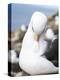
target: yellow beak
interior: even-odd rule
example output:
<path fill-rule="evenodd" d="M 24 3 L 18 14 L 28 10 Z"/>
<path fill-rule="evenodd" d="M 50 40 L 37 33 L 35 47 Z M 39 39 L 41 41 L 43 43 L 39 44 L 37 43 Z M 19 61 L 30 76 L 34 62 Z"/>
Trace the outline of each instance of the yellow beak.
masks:
<path fill-rule="evenodd" d="M 39 41 L 40 35 L 36 34 L 34 36 L 34 41 L 35 39 L 38 43 Z"/>

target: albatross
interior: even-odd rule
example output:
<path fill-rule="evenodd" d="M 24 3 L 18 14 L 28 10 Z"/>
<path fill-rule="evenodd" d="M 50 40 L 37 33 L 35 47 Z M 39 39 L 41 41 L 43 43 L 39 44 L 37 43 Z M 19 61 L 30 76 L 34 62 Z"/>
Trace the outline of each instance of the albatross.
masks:
<path fill-rule="evenodd" d="M 59 69 L 55 66 L 54 65 L 51 61 L 49 61 L 46 57 L 42 56 L 46 50 L 48 45 L 49 44 L 45 41 L 44 37 L 45 35 L 45 31 L 47 23 L 47 19 L 46 15 L 42 13 L 37 11 L 38 12 L 34 12 L 31 18 L 28 29 L 23 39 L 22 47 L 20 52 L 19 59 L 19 64 L 21 69 L 27 73 L 31 75 L 45 74 L 50 73 L 56 73 L 58 70 Z"/>

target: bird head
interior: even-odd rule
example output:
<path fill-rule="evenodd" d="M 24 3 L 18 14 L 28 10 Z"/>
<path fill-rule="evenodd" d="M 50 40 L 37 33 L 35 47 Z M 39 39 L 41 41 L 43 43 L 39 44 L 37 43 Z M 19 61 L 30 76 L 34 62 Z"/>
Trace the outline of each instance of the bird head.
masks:
<path fill-rule="evenodd" d="M 39 41 L 39 38 L 40 36 L 43 32 L 45 28 L 47 23 L 47 19 L 46 15 L 40 12 L 37 12 L 33 13 L 31 20 L 32 22 L 32 31 L 33 31 L 35 35 L 34 36 L 35 40 Z"/>

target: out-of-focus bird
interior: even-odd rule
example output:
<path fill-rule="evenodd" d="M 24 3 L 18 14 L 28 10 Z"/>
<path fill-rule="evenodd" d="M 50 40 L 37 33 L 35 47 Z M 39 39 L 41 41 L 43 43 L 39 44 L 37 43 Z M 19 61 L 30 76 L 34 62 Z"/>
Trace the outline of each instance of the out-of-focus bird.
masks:
<path fill-rule="evenodd" d="M 55 36 L 53 30 L 49 28 L 46 32 L 45 35 L 46 39 L 49 40 L 53 40 L 58 36 Z"/>
<path fill-rule="evenodd" d="M 24 32 L 26 32 L 26 30 L 27 30 L 25 25 L 23 25 L 25 24 L 21 25 L 20 29 Z"/>
<path fill-rule="evenodd" d="M 17 53 L 16 54 L 15 50 L 10 50 L 8 54 L 8 61 L 12 63 L 18 63 L 19 59 L 18 60 Z"/>
<path fill-rule="evenodd" d="M 58 67 L 58 61 L 59 63 L 58 58 L 58 36 L 54 34 L 55 33 L 51 30 L 53 29 L 49 29 L 46 31 L 46 35 L 45 35 L 47 40 L 48 40 L 50 45 L 49 46 L 49 47 L 45 53 L 42 55 L 44 56 L 50 61 L 57 67 Z"/>

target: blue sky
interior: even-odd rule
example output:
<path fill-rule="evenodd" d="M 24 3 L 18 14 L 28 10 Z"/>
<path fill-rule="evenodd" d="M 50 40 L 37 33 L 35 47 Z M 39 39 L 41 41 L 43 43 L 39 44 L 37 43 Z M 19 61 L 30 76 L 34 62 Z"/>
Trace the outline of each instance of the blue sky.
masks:
<path fill-rule="evenodd" d="M 54 14 L 58 9 L 58 7 L 57 6 L 53 6 L 41 5 L 35 5 L 21 4 L 11 4 L 12 10 L 11 18 L 12 24 L 11 22 L 12 30 L 12 31 L 16 30 L 18 28 L 23 24 L 28 25 L 31 17 L 34 12 L 36 11 L 40 11 L 44 13 L 48 16 Z"/>

